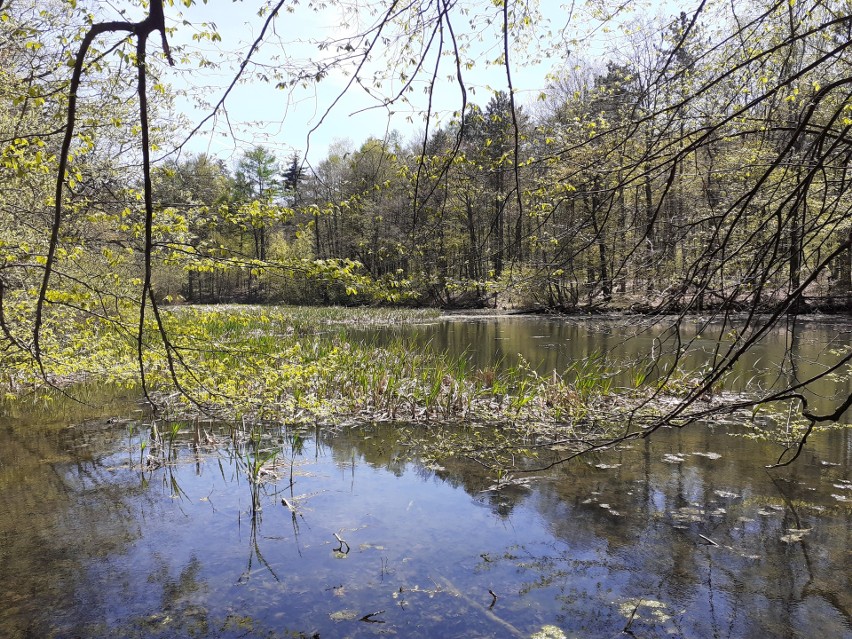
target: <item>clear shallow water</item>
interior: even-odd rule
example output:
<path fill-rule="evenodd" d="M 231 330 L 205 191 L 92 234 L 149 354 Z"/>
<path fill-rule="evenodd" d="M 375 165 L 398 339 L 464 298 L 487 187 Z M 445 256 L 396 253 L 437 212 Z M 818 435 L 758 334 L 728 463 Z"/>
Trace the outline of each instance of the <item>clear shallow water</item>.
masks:
<path fill-rule="evenodd" d="M 662 432 L 651 440 L 577 460 L 536 476 L 528 485 L 488 491 L 492 481 L 480 466 L 457 460 L 432 469 L 408 459 L 400 429 L 382 425 L 335 433 L 321 429 L 301 432 L 301 452 L 293 453 L 293 432 L 282 429 L 269 435 L 281 462 L 258 490 L 259 513 L 252 514 L 252 485 L 247 481 L 245 461 L 252 447 L 230 439 L 227 429 L 204 425 L 214 439 L 196 448 L 190 431 L 178 434 L 163 466 L 139 465 L 150 432 L 140 431 L 129 408 L 116 405 L 105 408 L 105 414 L 132 416 L 112 423 L 89 414 L 54 419 L 35 413 L 7 417 L 0 429 L 0 637 L 530 637 L 548 627 L 553 636 L 616 638 L 626 628 L 637 637 L 852 637 L 852 439 L 847 429 L 816 436 L 793 467 L 767 472 L 762 467 L 776 459 L 778 448 L 704 427 Z M 343 555 L 335 533 L 351 547 Z"/>

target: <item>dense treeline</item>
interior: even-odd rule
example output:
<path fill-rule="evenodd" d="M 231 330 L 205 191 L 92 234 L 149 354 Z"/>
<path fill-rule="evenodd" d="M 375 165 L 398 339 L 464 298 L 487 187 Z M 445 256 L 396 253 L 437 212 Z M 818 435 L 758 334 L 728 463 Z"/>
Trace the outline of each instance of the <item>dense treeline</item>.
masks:
<path fill-rule="evenodd" d="M 194 301 L 244 300 L 321 302 L 379 298 L 445 306 L 510 305 L 565 310 L 584 308 L 687 309 L 773 307 L 794 295 L 793 307 L 847 305 L 851 285 L 848 181 L 850 106 L 849 18 L 843 7 L 784 3 L 710 15 L 712 28 L 683 14 L 667 24 L 645 24 L 606 66 L 576 65 L 543 89 L 539 103 L 514 109 L 506 92 L 496 92 L 482 108 L 471 103 L 457 121 L 414 143 L 371 138 L 356 148 L 338 150 L 312 168 L 293 157 L 283 164 L 262 146 L 246 153 L 234 171 L 202 155 L 161 168 L 159 202 L 186 220 L 190 251 L 201 263 L 180 262 L 185 271 L 171 270 L 158 287 Z M 316 266 L 329 260 L 358 274 L 368 293 L 352 299 L 353 286 L 335 283 L 336 270 Z M 250 270 L 224 269 L 234 258 L 252 265 Z"/>
<path fill-rule="evenodd" d="M 164 160 L 154 168 L 154 290 L 159 299 L 202 301 L 366 302 L 375 300 L 447 306 L 509 305 L 563 310 L 617 308 L 688 310 L 809 305 L 846 305 L 852 285 L 848 182 L 850 103 L 849 15 L 844 3 L 786 3 L 721 7 L 635 26 L 606 64 L 577 63 L 556 73 L 535 104 L 516 106 L 506 92 L 495 92 L 485 105 L 468 104 L 453 123 L 431 132 L 426 140 L 368 139 L 356 148 L 339 148 L 311 167 L 297 155 L 280 159 L 262 145 L 245 152 L 235 167 L 204 155 Z M 53 296 L 79 295 L 82 306 L 131 293 L 144 246 L 133 95 L 133 56 L 119 49 L 117 65 L 110 51 L 96 52 L 77 98 L 77 127 L 70 153 Z M 58 2 L 7 4 L 2 25 L 2 167 L 3 297 L 26 304 L 24 292 L 37 284 L 51 234 L 46 232 L 61 134 L 67 106 L 65 69 L 86 18 L 73 5 Z M 181 127 L 166 86 L 155 82 L 151 106 L 155 144 L 166 149 Z"/>

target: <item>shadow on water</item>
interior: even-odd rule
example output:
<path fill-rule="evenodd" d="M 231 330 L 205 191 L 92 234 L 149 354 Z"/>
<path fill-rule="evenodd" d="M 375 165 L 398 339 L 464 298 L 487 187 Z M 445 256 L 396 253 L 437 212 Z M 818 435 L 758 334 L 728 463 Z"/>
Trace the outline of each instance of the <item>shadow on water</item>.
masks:
<path fill-rule="evenodd" d="M 659 433 L 656 438 L 581 458 L 522 483 L 497 490 L 483 467 L 459 458 L 429 465 L 412 458 L 407 443 L 424 429 L 403 424 L 297 430 L 281 426 L 249 433 L 217 424 L 152 424 L 128 404 L 115 404 L 105 414 L 131 416 L 120 420 L 68 414 L 56 419 L 34 410 L 0 420 L 0 634 L 4 637 L 495 637 L 852 637 L 852 503 L 852 438 L 848 429 L 820 433 L 793 466 L 769 472 L 762 468 L 778 454 L 773 444 L 724 433 L 710 424 Z"/>

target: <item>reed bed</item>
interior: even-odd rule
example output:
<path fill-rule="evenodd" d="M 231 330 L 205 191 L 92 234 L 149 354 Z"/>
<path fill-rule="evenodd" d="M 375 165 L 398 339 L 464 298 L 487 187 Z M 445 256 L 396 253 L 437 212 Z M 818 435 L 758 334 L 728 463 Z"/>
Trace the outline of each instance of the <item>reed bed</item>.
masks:
<path fill-rule="evenodd" d="M 434 321 L 438 313 L 429 311 L 322 308 L 218 307 L 179 308 L 165 319 L 180 366 L 175 367 L 181 392 L 176 392 L 163 352 L 155 350 L 148 354 L 147 366 L 157 402 L 175 416 L 200 410 L 217 418 L 286 421 L 332 420 L 348 417 L 387 421 L 471 420 L 481 422 L 523 421 L 577 423 L 615 395 L 604 361 L 597 358 L 579 361 L 567 370 L 540 377 L 526 364 L 509 368 L 473 369 L 466 355 L 451 355 L 399 337 L 381 344 L 373 339 L 352 338 L 351 330 L 378 325 Z M 636 389 L 617 389 L 621 397 Z"/>
<path fill-rule="evenodd" d="M 470 356 L 448 354 L 411 338 L 390 339 L 394 326 L 437 322 L 441 316 L 437 310 L 327 307 L 285 307 L 222 305 L 173 307 L 161 310 L 169 350 L 154 319 L 149 315 L 144 334 L 143 358 L 147 393 L 164 419 L 182 419 L 203 416 L 235 423 L 286 422 L 338 423 L 349 419 L 400 422 L 456 422 L 509 425 L 539 432 L 576 431 L 579 437 L 599 433 L 603 427 L 617 428 L 617 423 L 651 421 L 678 401 L 677 386 L 691 387 L 696 384 L 687 374 L 667 377 L 666 389 L 648 378 L 642 365 L 618 378 L 634 380 L 625 387 L 614 387 L 612 365 L 599 355 L 577 360 L 565 369 L 541 376 L 525 362 L 511 367 L 500 364 L 485 369 L 473 367 Z M 75 332 L 67 337 L 57 333 L 51 344 L 57 345 L 44 360 L 48 386 L 32 363 L 8 367 L 10 383 L 0 380 L 8 406 L 24 395 L 38 397 L 38 386 L 60 392 L 81 380 L 91 385 L 131 387 L 139 381 L 135 328 L 130 321 L 88 319 L 85 325 L 67 324 Z"/>
<path fill-rule="evenodd" d="M 612 364 L 599 355 L 576 360 L 565 369 L 542 375 L 522 359 L 516 366 L 473 367 L 469 354 L 449 354 L 411 337 L 391 337 L 395 331 L 381 327 L 438 321 L 437 311 L 389 309 L 309 308 L 230 306 L 168 308 L 161 313 L 169 344 L 168 352 L 153 320 L 146 326 L 144 360 L 147 389 L 164 423 L 186 420 L 212 419 L 232 424 L 234 435 L 255 442 L 242 461 L 248 477 L 256 483 L 275 458 L 266 456 L 273 448 L 254 439 L 271 425 L 325 425 L 376 422 L 391 423 L 407 436 L 413 455 L 440 463 L 456 455 L 473 459 L 498 473 L 498 482 L 508 480 L 501 473 L 518 467 L 519 459 L 536 459 L 540 451 L 593 450 L 629 433 L 634 436 L 674 406 L 701 380 L 681 371 L 662 379 L 650 379 L 641 365 L 618 371 L 628 387 L 614 387 Z M 134 335 L 116 323 L 116 331 L 99 326 L 96 338 L 69 342 L 66 362 L 73 362 L 73 344 L 80 351 L 79 368 L 89 385 L 129 385 L 139 378 Z M 175 426 L 140 445 L 140 464 L 145 458 L 145 445 L 171 450 L 180 427 Z M 707 394 L 707 406 L 724 401 L 717 394 Z M 147 458 L 169 461 L 149 453 Z M 204 440 L 196 427 L 198 444 Z"/>

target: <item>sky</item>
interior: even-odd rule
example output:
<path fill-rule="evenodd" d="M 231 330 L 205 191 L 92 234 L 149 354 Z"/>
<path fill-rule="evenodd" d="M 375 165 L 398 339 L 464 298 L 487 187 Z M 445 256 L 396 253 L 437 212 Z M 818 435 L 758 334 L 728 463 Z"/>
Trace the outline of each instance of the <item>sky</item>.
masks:
<path fill-rule="evenodd" d="M 395 130 L 404 143 L 422 137 L 425 127 L 423 116 L 429 98 L 425 79 L 413 84 L 412 105 L 397 104 L 377 107 L 376 96 L 396 94 L 400 80 L 387 79 L 377 88 L 370 75 L 388 71 L 399 58 L 399 51 L 386 45 L 378 48 L 391 55 L 375 54 L 371 65 L 360 72 L 366 82 L 346 88 L 352 76 L 336 70 L 304 88 L 282 90 L 253 76 L 234 87 L 218 117 L 211 119 L 184 145 L 184 153 L 204 152 L 232 162 L 246 150 L 262 143 L 284 161 L 294 153 L 314 164 L 322 160 L 336 144 L 356 148 L 370 136 L 381 137 Z M 210 113 L 210 106 L 220 99 L 252 42 L 257 38 L 266 18 L 257 16 L 260 0 L 210 0 L 185 9 L 179 2 L 167 9 L 167 21 L 174 29 L 169 39 L 176 52 L 188 54 L 192 60 L 179 60 L 176 68 L 164 70 L 163 79 L 178 92 L 177 107 L 192 128 Z M 581 56 L 594 58 L 603 54 L 612 29 L 593 29 L 592 8 L 581 9 L 555 0 L 540 0 L 538 15 L 530 16 L 535 32 L 547 34 L 547 42 L 556 42 L 556 48 L 541 50 L 534 41 L 524 42 L 509 54 L 517 104 L 532 105 L 547 83 L 547 74 Z M 278 69 L 287 80 L 298 69 L 311 68 L 329 52 L 317 50 L 316 42 L 329 38 L 342 38 L 364 29 L 375 17 L 360 22 L 352 15 L 342 15 L 338 6 L 317 11 L 309 7 L 309 0 L 292 0 L 291 11 L 282 12 L 268 31 L 255 60 L 266 66 L 246 69 L 270 77 Z M 470 38 L 470 67 L 463 71 L 469 101 L 484 107 L 495 90 L 507 90 L 506 68 L 493 62 L 503 53 L 499 35 L 500 11 L 490 0 L 459 0 L 452 24 L 457 38 Z M 447 123 L 462 104 L 452 57 L 444 55 L 431 98 L 438 122 Z M 193 38 L 206 23 L 214 23 L 221 41 L 213 42 Z M 633 2 L 631 16 L 655 6 Z M 430 77 L 437 58 L 427 56 L 428 69 L 422 72 Z M 582 41 L 570 41 L 588 29 L 595 32 Z M 211 63 L 200 69 L 197 58 L 203 55 Z M 378 2 L 373 5 L 384 10 L 388 2 Z M 345 88 L 345 95 L 334 103 Z"/>

